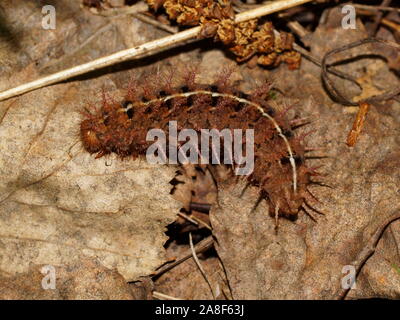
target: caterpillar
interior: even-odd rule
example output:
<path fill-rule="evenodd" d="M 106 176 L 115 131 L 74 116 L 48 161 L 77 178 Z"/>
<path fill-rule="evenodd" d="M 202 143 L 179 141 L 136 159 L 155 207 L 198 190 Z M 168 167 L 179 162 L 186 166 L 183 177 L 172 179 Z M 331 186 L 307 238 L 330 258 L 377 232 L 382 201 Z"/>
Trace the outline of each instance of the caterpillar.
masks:
<path fill-rule="evenodd" d="M 178 132 L 184 129 L 192 129 L 199 133 L 203 129 L 231 130 L 238 129 L 246 130 L 250 128 L 254 130 L 254 170 L 246 177 L 249 185 L 259 187 L 260 197 L 268 202 L 270 215 L 275 217 L 277 225 L 278 217 L 296 218 L 301 208 L 308 204 L 306 200 L 311 194 L 307 187 L 311 182 L 311 176 L 316 174 L 313 169 L 306 166 L 305 159 L 306 150 L 302 138 L 293 133 L 297 118 L 291 121 L 286 118 L 286 112 L 276 110 L 267 102 L 270 98 L 270 88 L 268 84 L 261 86 L 249 94 L 242 92 L 234 85 L 228 82 L 229 75 L 224 74 L 211 85 L 198 84 L 195 80 L 195 75 L 189 73 L 184 79 L 182 86 L 174 86 L 169 76 L 166 81 L 152 81 L 158 85 L 152 86 L 148 80 L 142 84 L 137 80 L 131 83 L 123 100 L 118 102 L 104 97 L 102 106 L 85 112 L 80 127 L 80 134 L 84 149 L 98 158 L 114 153 L 123 159 L 128 157 L 133 159 L 144 155 L 152 142 L 146 140 L 147 131 L 156 128 L 166 130 L 170 121 L 175 121 L 178 125 Z M 239 165 L 233 162 L 233 167 Z"/>

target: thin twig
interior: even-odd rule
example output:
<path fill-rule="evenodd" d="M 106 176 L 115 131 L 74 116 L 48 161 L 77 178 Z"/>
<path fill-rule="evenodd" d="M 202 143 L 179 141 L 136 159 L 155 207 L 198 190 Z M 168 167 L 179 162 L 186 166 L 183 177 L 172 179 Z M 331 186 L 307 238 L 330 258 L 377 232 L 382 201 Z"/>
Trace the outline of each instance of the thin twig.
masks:
<path fill-rule="evenodd" d="M 97 30 L 81 43 L 76 47 L 74 47 L 72 51 L 67 53 L 67 54 L 60 57 L 60 59 L 51 60 L 47 63 L 42 66 L 43 69 L 51 66 L 57 63 L 61 65 L 65 58 L 65 60 L 71 59 L 71 56 L 75 55 L 78 52 L 101 34 L 107 31 L 113 26 L 111 23 L 107 23 L 107 24 L 103 26 Z"/>
<path fill-rule="evenodd" d="M 392 29 L 397 33 L 400 33 L 400 25 L 394 21 L 390 20 L 386 18 L 382 18 L 381 20 L 381 24 L 386 26 Z M 376 13 L 369 11 L 367 11 L 360 9 L 358 11 L 357 9 L 357 14 L 367 16 L 372 16 Z"/>
<path fill-rule="evenodd" d="M 300 37 L 301 40 L 303 38 L 310 33 L 307 29 L 306 29 L 297 21 L 291 21 L 287 23 L 287 25 L 293 33 L 294 33 Z"/>
<path fill-rule="evenodd" d="M 193 244 L 191 233 L 189 233 L 189 242 L 193 257 L 195 262 L 199 269 L 201 273 L 208 285 L 210 289 L 212 295 L 214 299 L 216 298 L 210 282 L 206 274 L 197 257 Z"/>
<path fill-rule="evenodd" d="M 356 275 L 357 276 L 361 270 L 362 267 L 375 251 L 378 243 L 383 233 L 390 224 L 396 220 L 400 219 L 400 211 L 396 210 L 394 214 L 390 216 L 382 223 L 380 225 L 376 230 L 368 241 L 367 245 L 362 249 L 358 256 L 351 264 L 351 265 L 355 267 Z M 341 289 L 338 295 L 338 299 L 345 299 L 347 295 L 351 288 L 351 286 L 345 289 Z"/>
<path fill-rule="evenodd" d="M 207 203 L 203 203 L 191 202 L 189 206 L 190 210 L 193 210 L 208 214 L 209 213 L 211 208 L 211 204 Z"/>
<path fill-rule="evenodd" d="M 246 10 L 253 9 L 262 6 L 262 5 L 267 3 L 267 1 L 263 2 L 263 4 L 257 3 L 250 4 L 242 2 L 241 0 L 232 0 L 232 2 L 234 10 L 236 13 L 245 11 Z"/>
<path fill-rule="evenodd" d="M 377 11 L 377 10 L 386 11 L 393 11 L 400 12 L 400 8 L 389 7 L 385 6 L 379 6 L 365 5 L 353 3 L 351 5 L 355 7 L 355 8 L 359 8 L 361 9 Z"/>
<path fill-rule="evenodd" d="M 90 10 L 91 13 L 102 16 L 109 17 L 117 17 L 125 15 L 134 14 L 138 13 L 139 12 L 145 12 L 149 10 L 148 5 L 144 2 L 139 2 L 135 4 L 130 6 L 126 6 L 119 8 L 111 8 L 104 10 Z"/>
<path fill-rule="evenodd" d="M 222 262 L 221 258 L 218 255 L 218 262 L 221 269 L 222 270 L 225 277 L 225 280 L 221 275 L 221 278 L 225 283 L 229 290 L 229 294 L 228 296 L 224 289 L 223 287 L 222 290 L 224 294 L 228 300 L 234 300 L 233 296 L 232 289 L 229 282 L 228 277 L 225 266 L 224 265 Z"/>
<path fill-rule="evenodd" d="M 192 253 L 191 249 L 180 258 L 174 262 L 166 265 L 157 270 L 155 274 L 153 274 L 152 278 L 154 279 L 160 276 L 166 272 L 169 271 L 178 265 L 182 263 L 188 259 L 192 257 Z M 195 250 L 196 254 L 202 253 L 203 252 L 209 249 L 213 246 L 214 241 L 211 235 L 210 237 L 205 238 L 195 245 Z"/>
<path fill-rule="evenodd" d="M 334 63 L 327 63 L 328 58 L 333 55 L 337 53 L 349 50 L 355 47 L 370 43 L 381 43 L 394 48 L 400 49 L 400 44 L 390 41 L 382 39 L 376 38 L 368 38 L 356 41 L 330 51 L 325 54 L 322 60 L 322 79 L 330 95 L 338 102 L 343 105 L 350 106 L 356 106 L 359 104 L 352 101 L 345 97 L 336 87 L 328 76 L 328 68 Z M 397 88 L 391 91 L 380 95 L 372 96 L 362 101 L 369 103 L 373 103 L 385 100 L 388 100 L 393 98 L 400 94 L 400 88 Z"/>
<path fill-rule="evenodd" d="M 179 212 L 178 215 L 183 218 L 187 220 L 197 226 L 199 225 L 199 223 L 187 215 L 181 212 Z"/>
<path fill-rule="evenodd" d="M 322 62 L 313 56 L 312 57 L 311 53 L 296 43 L 293 43 L 293 49 L 297 51 L 304 57 L 316 65 L 320 67 L 322 67 Z M 359 86 L 359 85 L 356 80 L 352 77 L 332 67 L 330 68 L 329 68 L 327 72 L 335 75 L 339 77 L 347 80 L 350 81 Z M 278 31 L 274 29 L 274 35 L 278 37 L 279 36 L 279 32 Z"/>
<path fill-rule="evenodd" d="M 172 34 L 176 34 L 178 32 L 178 28 L 167 25 L 160 22 L 151 17 L 150 17 L 143 13 L 136 13 L 132 15 L 139 20 L 140 20 L 155 27 L 168 32 Z"/>
<path fill-rule="evenodd" d="M 369 26 L 368 31 L 370 37 L 375 36 L 382 19 L 383 15 L 383 12 L 379 11 L 376 11 L 375 14 L 374 20 L 372 24 L 372 25 Z M 389 6 L 391 2 L 391 0 L 383 0 L 381 4 L 381 6 L 386 7 L 384 6 Z"/>
<path fill-rule="evenodd" d="M 394 22 L 390 20 L 383 18 L 381 21 L 382 24 L 388 27 L 389 27 L 395 31 L 395 32 L 400 33 L 400 24 Z"/>
<path fill-rule="evenodd" d="M 131 48 L 120 51 L 105 57 L 100 58 L 56 73 L 10 89 L 0 93 L 0 101 L 40 88 L 66 80 L 96 70 L 129 60 L 150 55 L 175 45 L 180 44 L 197 36 L 201 30 L 200 25 L 193 28 L 159 39 Z M 235 22 L 238 23 L 253 19 L 269 14 L 303 4 L 313 0 L 280 0 L 268 4 L 239 14 L 235 17 Z"/>
<path fill-rule="evenodd" d="M 160 300 L 182 300 L 184 299 L 174 297 L 169 295 L 164 294 L 156 291 L 153 291 L 152 294 L 153 297 Z"/>
<path fill-rule="evenodd" d="M 200 224 L 201 224 L 205 227 L 211 231 L 212 231 L 212 227 L 204 221 L 194 216 L 193 215 L 193 220 L 194 220 Z"/>
<path fill-rule="evenodd" d="M 148 5 L 144 2 L 137 3 L 137 4 L 120 8 L 114 8 L 103 10 L 97 11 L 99 10 L 91 10 L 92 13 L 98 15 L 107 17 L 118 18 L 122 16 L 128 15 L 132 15 L 139 20 L 163 30 L 168 32 L 174 34 L 178 32 L 178 28 L 169 26 L 162 23 L 145 14 L 149 9 Z"/>

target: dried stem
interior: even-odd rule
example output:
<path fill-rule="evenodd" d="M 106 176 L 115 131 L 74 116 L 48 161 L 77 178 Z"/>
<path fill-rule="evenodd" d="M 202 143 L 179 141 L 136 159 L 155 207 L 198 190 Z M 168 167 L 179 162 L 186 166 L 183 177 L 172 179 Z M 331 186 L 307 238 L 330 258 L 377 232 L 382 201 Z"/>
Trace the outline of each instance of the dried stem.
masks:
<path fill-rule="evenodd" d="M 159 276 L 172 269 L 183 262 L 192 257 L 192 252 L 190 249 L 189 252 L 184 254 L 181 258 L 170 264 L 164 266 L 157 270 L 157 271 L 152 277 L 153 279 Z M 195 252 L 198 254 L 203 252 L 207 250 L 213 246 L 213 240 L 212 236 L 209 236 L 201 241 L 195 245 Z"/>
<path fill-rule="evenodd" d="M 136 58 L 147 56 L 194 38 L 199 34 L 202 27 L 199 26 L 159 39 L 131 48 L 120 51 L 105 57 L 100 58 L 87 63 L 70 68 L 31 82 L 0 92 L 0 101 L 40 88 L 63 81 L 96 70 L 129 60 Z M 260 17 L 269 14 L 303 4 L 312 0 L 279 0 L 239 14 L 236 17 L 235 22 L 237 23 Z"/>
<path fill-rule="evenodd" d="M 375 14 L 374 20 L 372 24 L 369 28 L 368 32 L 371 37 L 376 35 L 376 33 L 381 22 L 383 16 L 383 12 L 379 11 L 376 11 Z M 383 0 L 381 4 L 383 7 L 390 5 L 391 0 Z"/>
<path fill-rule="evenodd" d="M 211 204 L 207 203 L 203 203 L 191 202 L 189 208 L 192 210 L 198 211 L 204 213 L 209 213 L 211 208 Z"/>
<path fill-rule="evenodd" d="M 210 289 L 212 295 L 214 299 L 216 298 L 210 282 L 206 274 L 197 257 L 193 244 L 191 233 L 189 233 L 189 242 L 193 257 L 195 261 L 195 262 L 204 278 L 208 285 Z"/>
<path fill-rule="evenodd" d="M 320 67 L 322 67 L 322 62 L 318 59 L 311 55 L 311 53 L 296 43 L 293 43 L 293 49 L 300 53 L 303 56 L 310 61 L 316 65 Z M 347 80 L 352 82 L 357 85 L 358 85 L 357 81 L 352 77 L 332 67 L 330 68 L 329 68 L 327 72 L 335 75 L 339 77 Z M 274 29 L 274 35 L 278 37 L 279 36 L 279 32 L 278 31 Z"/>
<path fill-rule="evenodd" d="M 178 28 L 177 27 L 173 27 L 162 23 L 153 18 L 146 15 L 147 14 L 141 13 L 140 12 L 138 13 L 133 14 L 134 17 L 141 21 L 151 25 L 155 27 L 168 32 L 172 34 L 176 34 L 178 32 Z"/>
<path fill-rule="evenodd" d="M 381 21 L 382 24 L 388 27 L 389 27 L 395 31 L 395 32 L 400 33 L 400 24 L 394 22 L 390 20 L 383 18 Z"/>
<path fill-rule="evenodd" d="M 205 227 L 211 231 L 212 231 L 212 227 L 204 221 L 194 216 L 193 215 L 193 220 L 194 220 L 200 224 L 201 224 Z"/>
<path fill-rule="evenodd" d="M 366 246 L 360 252 L 357 257 L 351 264 L 355 267 L 356 275 L 358 275 L 362 267 L 375 251 L 379 241 L 383 233 L 390 224 L 396 220 L 400 219 L 400 211 L 395 211 L 394 213 L 384 220 L 376 230 L 368 241 Z M 351 287 L 346 289 L 341 289 L 338 295 L 338 299 L 345 299 Z"/>
<path fill-rule="evenodd" d="M 147 3 L 143 2 L 139 2 L 135 4 L 130 6 L 126 6 L 119 8 L 113 8 L 97 11 L 99 10 L 89 10 L 94 14 L 109 17 L 116 17 L 131 14 L 135 14 L 139 12 L 143 12 L 148 11 L 148 7 Z"/>
<path fill-rule="evenodd" d="M 178 215 L 183 218 L 187 220 L 197 226 L 199 225 L 199 223 L 187 215 L 181 212 L 179 212 Z"/>
<path fill-rule="evenodd" d="M 183 300 L 183 299 L 170 296 L 171 295 L 167 295 L 156 291 L 153 291 L 152 294 L 153 297 L 160 300 Z"/>
<path fill-rule="evenodd" d="M 345 45 L 339 48 L 336 48 L 330 51 L 325 54 L 322 60 L 322 78 L 323 82 L 331 97 L 337 102 L 343 105 L 348 106 L 356 106 L 359 104 L 352 101 L 345 97 L 336 87 L 333 82 L 328 76 L 328 68 L 334 63 L 327 63 L 328 58 L 335 54 L 363 45 L 371 43 L 380 43 L 396 49 L 400 50 L 400 44 L 390 41 L 382 39 L 376 38 L 367 38 L 365 39 L 356 41 Z M 397 88 L 391 91 L 380 95 L 372 96 L 364 100 L 365 102 L 369 103 L 373 103 L 377 102 L 391 99 L 395 97 L 400 94 L 400 88 Z"/>
<path fill-rule="evenodd" d="M 379 10 L 384 11 L 393 11 L 400 12 L 400 8 L 391 7 L 383 6 L 379 6 L 367 5 L 351 3 L 353 4 L 350 4 L 356 8 L 358 8 L 362 9 L 375 11 Z"/>

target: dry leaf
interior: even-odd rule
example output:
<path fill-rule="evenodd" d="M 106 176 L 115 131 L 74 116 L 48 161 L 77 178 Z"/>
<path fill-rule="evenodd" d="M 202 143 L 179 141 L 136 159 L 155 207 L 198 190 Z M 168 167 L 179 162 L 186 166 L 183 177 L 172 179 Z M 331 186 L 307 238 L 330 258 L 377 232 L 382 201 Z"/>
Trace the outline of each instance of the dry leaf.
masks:
<path fill-rule="evenodd" d="M 261 202 L 257 209 L 252 211 L 258 195 L 257 190 L 249 187 L 240 199 L 244 185 L 226 185 L 219 188 L 219 208 L 212 208 L 210 215 L 214 235 L 217 240 L 217 251 L 225 267 L 234 299 L 338 299 L 343 289 L 341 284 L 345 274 L 343 267 L 352 265 L 375 231 L 387 218 L 400 210 L 400 165 L 399 136 L 400 116 L 398 103 L 387 104 L 384 109 L 373 107 L 369 113 L 356 146 L 352 148 L 345 146 L 346 136 L 353 122 L 353 116 L 344 112 L 343 107 L 332 102 L 321 87 L 320 69 L 306 60 L 299 71 L 289 72 L 283 68 L 273 72 L 274 84 L 289 96 L 300 100 L 293 108 L 301 116 L 312 116 L 319 119 L 298 130 L 300 133 L 316 129 L 315 133 L 307 137 L 307 146 L 324 149 L 310 153 L 310 157 L 327 156 L 307 160 L 311 167 L 324 166 L 319 169 L 325 176 L 313 178 L 333 187 L 329 188 L 316 185 L 310 187 L 311 192 L 322 202 L 310 203 L 314 208 L 325 213 L 324 217 L 309 209 L 318 222 L 314 222 L 302 212 L 296 222 L 280 219 L 278 234 L 274 233 L 274 219 L 268 216 L 268 209 L 265 202 Z M 349 292 L 348 297 L 367 298 L 377 297 L 400 298 L 400 277 L 391 266 L 399 261 L 398 235 L 400 230 L 400 222 L 396 221 L 387 228 L 374 255 L 365 263 L 357 280 L 357 289 Z M 349 42 L 365 37 L 362 30 L 344 30 L 339 27 L 335 28 L 321 26 L 314 34 L 312 51 L 322 53 Z M 365 62 L 352 62 L 352 66 L 342 66 L 342 70 L 354 76 L 362 69 Z M 393 85 L 400 82 L 384 65 L 381 79 Z M 353 88 L 348 88 L 348 82 L 343 81 L 344 92 L 351 96 Z"/>
<path fill-rule="evenodd" d="M 115 89 L 124 80 L 126 86 L 129 78 L 126 73 L 95 79 L 56 85 L 29 93 L 0 103 L 0 235 L 1 249 L 0 270 L 10 276 L 27 271 L 30 264 L 66 265 L 80 261 L 85 257 L 97 258 L 106 268 L 116 269 L 128 281 L 150 274 L 166 260 L 163 245 L 167 241 L 166 226 L 174 221 L 181 205 L 170 196 L 170 181 L 174 176 L 175 168 L 166 166 L 150 166 L 145 159 L 134 161 L 122 161 L 112 156 L 97 160 L 82 149 L 79 135 L 80 113 L 88 102 L 99 103 L 102 85 Z M 103 55 L 105 51 L 115 51 L 122 47 L 117 27 L 113 27 L 91 38 L 87 30 L 99 28 L 99 18 L 81 10 L 78 3 L 64 3 L 56 5 L 56 9 L 65 4 L 64 11 L 58 15 L 56 30 L 44 30 L 38 22 L 42 18 L 41 7 L 20 2 L 14 6 L 8 1 L 3 8 L 8 16 L 16 16 L 26 23 L 19 25 L 22 49 L 15 54 L 16 65 L 12 68 L 21 72 L 0 79 L 0 89 L 38 77 L 44 68 L 50 68 L 48 52 L 64 50 L 61 60 L 51 56 L 51 69 L 66 67 L 64 61 L 74 64 Z M 83 43 L 74 51 L 64 43 L 74 44 L 81 37 L 89 37 L 87 44 Z M 114 42 L 103 42 L 109 37 L 108 31 L 114 33 Z M 86 25 L 78 24 L 84 15 L 89 15 Z M 29 46 L 34 37 L 41 41 L 35 46 Z M 10 29 L 14 28 L 16 21 L 10 21 Z M 24 55 L 32 58 L 27 60 L 21 59 Z M 139 23 L 127 18 L 130 24 Z M 101 43 L 102 50 L 96 50 Z"/>
<path fill-rule="evenodd" d="M 83 299 L 94 300 L 132 300 L 134 297 L 129 286 L 125 281 L 123 277 L 114 270 L 107 269 L 97 262 L 89 259 L 83 259 L 78 263 L 67 266 L 58 266 L 50 269 L 48 266 L 41 266 L 31 265 L 27 272 L 18 274 L 12 277 L 0 279 L 0 299 L 50 300 L 79 300 Z M 54 271 L 54 277 L 49 276 Z"/>

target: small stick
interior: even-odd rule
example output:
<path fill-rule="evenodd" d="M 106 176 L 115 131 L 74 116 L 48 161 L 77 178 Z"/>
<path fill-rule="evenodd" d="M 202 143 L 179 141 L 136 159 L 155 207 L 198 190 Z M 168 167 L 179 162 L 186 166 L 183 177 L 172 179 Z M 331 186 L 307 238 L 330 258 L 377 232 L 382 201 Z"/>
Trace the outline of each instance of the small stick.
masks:
<path fill-rule="evenodd" d="M 293 49 L 300 53 L 303 56 L 310 61 L 316 65 L 320 67 L 322 67 L 322 62 L 313 56 L 312 57 L 311 53 L 296 43 L 294 41 L 293 45 Z M 350 81 L 358 85 L 358 84 L 355 79 L 354 79 L 350 76 L 332 67 L 328 69 L 328 72 L 333 74 L 337 76 Z M 274 28 L 274 35 L 278 38 L 280 33 L 276 30 Z"/>
<path fill-rule="evenodd" d="M 209 287 L 211 292 L 214 299 L 216 298 L 210 282 L 207 277 L 205 272 L 198 259 L 193 244 L 191 233 L 189 233 L 189 242 L 193 257 L 195 261 L 195 262 L 204 278 L 207 283 Z"/>
<path fill-rule="evenodd" d="M 120 51 L 105 57 L 100 58 L 81 65 L 76 66 L 24 84 L 2 92 L 0 92 L 0 101 L 40 88 L 66 80 L 89 72 L 103 68 L 132 59 L 150 55 L 161 50 L 184 42 L 197 36 L 202 28 L 198 26 L 187 30 L 131 48 Z M 236 16 L 235 23 L 238 23 L 257 18 L 269 14 L 303 4 L 313 0 L 279 0 L 239 14 Z"/>
<path fill-rule="evenodd" d="M 204 213 L 209 213 L 211 208 L 211 204 L 207 203 L 203 203 L 191 202 L 190 205 L 190 209 L 193 210 L 198 211 Z"/>
<path fill-rule="evenodd" d="M 382 24 L 393 29 L 395 31 L 399 33 L 400 33 L 400 24 L 394 22 L 390 20 L 383 18 L 381 21 Z"/>
<path fill-rule="evenodd" d="M 400 211 L 395 212 L 395 213 L 384 220 L 384 222 L 379 226 L 371 237 L 368 241 L 367 245 L 363 248 L 356 258 L 351 264 L 355 267 L 356 271 L 356 276 L 358 275 L 362 267 L 375 251 L 379 241 L 383 233 L 390 224 L 396 220 L 400 219 Z M 340 290 L 337 296 L 338 299 L 341 300 L 345 299 L 347 295 L 351 288 L 352 287 Z"/>
<path fill-rule="evenodd" d="M 199 223 L 187 215 L 181 212 L 179 212 L 178 215 L 183 218 L 189 221 L 195 225 L 198 226 L 199 224 Z"/>
<path fill-rule="evenodd" d="M 144 12 L 149 10 L 147 3 L 143 2 L 139 2 L 135 4 L 130 6 L 126 6 L 118 8 L 111 8 L 104 10 L 99 10 L 101 11 L 95 10 L 89 10 L 91 13 L 102 16 L 107 17 L 116 17 L 131 14 L 135 14 L 139 12 Z"/>
<path fill-rule="evenodd" d="M 160 300 L 182 300 L 184 299 L 174 297 L 169 295 L 164 294 L 156 291 L 153 291 L 152 294 L 153 297 Z"/>
<path fill-rule="evenodd" d="M 199 223 L 201 224 L 211 231 L 212 231 L 212 227 L 208 224 L 202 220 L 194 216 L 193 215 L 193 220 L 194 220 Z"/>
<path fill-rule="evenodd" d="M 376 11 L 375 13 L 375 17 L 372 19 L 374 20 L 372 24 L 373 25 L 370 25 L 368 29 L 369 29 L 368 32 L 371 37 L 375 35 L 380 24 L 383 16 L 383 12 L 379 11 Z M 391 0 L 383 0 L 381 4 L 381 6 L 386 6 L 390 5 Z"/>
<path fill-rule="evenodd" d="M 400 25 L 397 23 L 391 20 L 384 18 L 381 19 L 381 24 L 386 26 L 394 30 L 395 32 L 400 33 Z M 357 10 L 357 13 L 361 15 L 368 16 L 373 16 L 374 14 L 374 12 L 361 10 Z"/>
<path fill-rule="evenodd" d="M 341 47 L 333 49 L 325 54 L 322 60 L 322 79 L 325 86 L 331 97 L 337 102 L 345 106 L 358 106 L 358 103 L 352 101 L 345 97 L 336 87 L 328 76 L 328 67 L 333 63 L 327 64 L 327 59 L 331 56 L 340 52 L 346 51 L 356 47 L 370 43 L 381 43 L 393 48 L 400 49 L 400 44 L 395 42 L 377 38 L 366 38 L 345 45 Z M 364 102 L 371 103 L 396 98 L 396 96 L 400 94 L 400 87 L 397 88 L 387 93 L 382 94 L 366 98 Z M 359 85 L 360 89 L 362 87 Z"/>
<path fill-rule="evenodd" d="M 355 8 L 359 8 L 361 9 L 377 11 L 377 10 L 386 11 L 393 11 L 400 12 L 400 8 L 391 7 L 383 6 L 379 6 L 365 5 L 352 3 L 351 5 L 355 7 Z"/>
<path fill-rule="evenodd" d="M 302 26 L 298 21 L 291 21 L 287 24 L 291 31 L 296 34 L 301 38 L 305 37 L 308 33 L 309 35 L 309 31 Z"/>
<path fill-rule="evenodd" d="M 164 266 L 157 270 L 155 274 L 151 275 L 153 279 L 159 276 L 172 269 L 178 265 L 182 263 L 191 257 L 192 257 L 192 253 L 190 249 L 189 252 L 185 254 L 181 258 L 170 264 Z M 198 254 L 203 252 L 207 250 L 213 246 L 213 241 L 214 243 L 212 236 L 208 236 L 210 237 L 205 238 L 195 245 L 195 252 Z"/>
<path fill-rule="evenodd" d="M 353 124 L 352 128 L 349 133 L 347 137 L 347 141 L 346 142 L 349 147 L 353 147 L 356 143 L 359 136 L 364 125 L 365 120 L 370 106 L 368 103 L 364 102 L 360 102 L 359 105 L 359 109 Z"/>
<path fill-rule="evenodd" d="M 153 18 L 150 17 L 143 13 L 139 12 L 138 13 L 134 13 L 133 16 L 139 20 L 140 20 L 155 27 L 168 32 L 172 34 L 176 34 L 178 32 L 178 28 L 177 27 L 173 27 L 162 23 Z"/>

